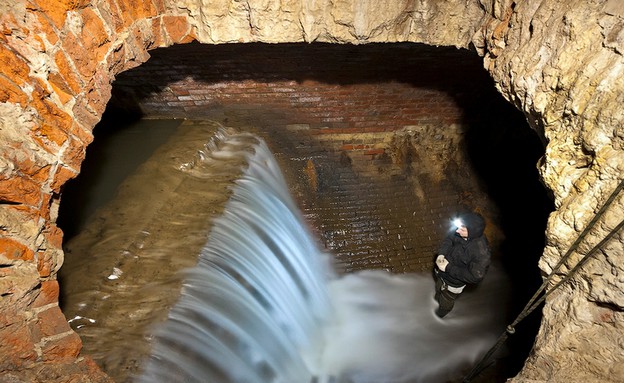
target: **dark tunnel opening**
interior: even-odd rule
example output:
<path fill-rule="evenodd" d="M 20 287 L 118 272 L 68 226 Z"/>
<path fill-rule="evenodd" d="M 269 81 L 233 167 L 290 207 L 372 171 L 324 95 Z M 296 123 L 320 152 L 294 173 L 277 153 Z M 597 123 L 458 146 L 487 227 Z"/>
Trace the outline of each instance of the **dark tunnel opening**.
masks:
<path fill-rule="evenodd" d="M 430 270 L 433 251 L 448 217 L 442 215 L 484 198 L 495 208 L 490 218 L 497 229 L 495 256 L 500 260 L 511 280 L 512 300 L 508 315 L 512 320 L 542 282 L 537 263 L 543 249 L 546 220 L 553 209 L 552 202 L 540 181 L 536 165 L 544 150 L 537 134 L 531 130 L 522 114 L 498 94 L 491 79 L 481 66 L 481 59 L 471 52 L 447 47 L 431 47 L 418 44 L 370 44 L 358 46 L 322 44 L 240 44 L 209 46 L 194 43 L 152 51 L 152 59 L 142 66 L 120 74 L 113 86 L 112 96 L 102 120 L 94 130 L 95 140 L 89 147 L 79 177 L 64 186 L 58 221 L 67 242 L 80 232 L 91 193 L 99 191 L 89 190 L 107 165 L 119 171 L 107 184 L 112 190 L 164 141 L 183 119 L 215 120 L 223 124 L 251 128 L 267 138 L 280 158 L 312 158 L 302 170 L 300 161 L 284 172 L 292 174 L 293 187 L 304 212 L 310 212 L 313 228 L 325 246 L 353 271 L 368 268 L 385 268 L 394 272 L 421 272 Z M 360 231 L 359 220 L 333 227 L 331 221 L 317 215 L 319 207 L 346 190 L 334 193 L 332 183 L 343 178 L 363 180 L 385 172 L 393 174 L 382 183 L 412 184 L 418 177 L 418 163 L 426 154 L 409 147 L 400 148 L 398 157 L 365 142 L 361 152 L 351 152 L 352 142 L 326 147 L 321 134 L 392 134 L 396 127 L 417 124 L 402 117 L 423 113 L 428 126 L 439 124 L 441 113 L 457 114 L 446 105 L 429 112 L 424 110 L 435 96 L 426 95 L 431 90 L 447 95 L 457 106 L 459 113 L 452 122 L 443 122 L 440 129 L 458 125 L 465 128 L 461 147 L 465 163 L 448 167 L 446 171 L 455 173 L 442 182 L 445 191 L 454 190 L 453 204 L 436 210 L 431 201 L 392 205 L 381 203 L 393 219 L 411 220 L 402 210 L 421 211 L 411 205 L 417 203 L 431 215 L 420 221 L 395 225 L 412 230 L 427 221 L 436 223 L 422 236 L 430 238 L 426 244 L 400 232 L 401 245 L 408 253 L 422 251 L 417 262 L 400 261 L 401 267 L 392 264 L 394 258 L 384 254 L 395 251 L 368 232 L 365 239 L 341 238 L 337 233 L 346 230 Z M 532 346 L 541 318 L 537 312 L 527 318 L 508 342 L 511 355 L 504 363 L 504 377 L 514 376 L 521 368 Z M 109 147 L 124 128 L 148 120 L 153 129 L 162 131 L 147 137 L 134 135 L 127 152 Z M 435 178 L 426 173 L 418 185 L 425 199 L 433 198 Z M 325 97 L 334 99 L 331 116 L 326 105 L 314 110 L 314 103 L 322 103 Z M 320 132 L 304 139 L 295 128 L 302 126 Z M 367 247 L 367 262 L 352 258 L 359 247 Z M 333 214 L 344 214 L 354 202 L 345 199 Z M 409 199 L 410 194 L 379 193 L 386 198 Z M 376 170 L 365 174 L 357 172 L 358 166 Z M 115 156 L 124 157 L 117 165 L 110 165 Z M 410 89 L 396 92 L 395 83 Z M 391 232 L 393 228 L 386 224 L 380 231 Z M 223 97 L 210 99 L 207 95 L 220 93 Z M 478 192 L 469 190 L 473 183 L 478 185 Z M 354 193 L 354 200 L 369 198 Z M 344 115 L 352 118 L 336 118 L 342 109 Z M 310 173 L 317 182 L 311 187 Z M 407 94 L 414 99 L 398 100 Z M 371 216 L 378 210 L 368 209 Z"/>
<path fill-rule="evenodd" d="M 501 244 L 502 261 L 509 274 L 513 288 L 513 294 L 511 312 L 513 321 L 543 282 L 540 270 L 536 267 L 544 249 L 546 223 L 549 213 L 554 210 L 553 201 L 540 180 L 537 163 L 545 151 L 537 134 L 529 129 L 526 122 L 520 112 L 500 97 L 493 96 L 479 106 L 465 106 L 467 121 L 478 120 L 476 114 L 494 110 L 501 111 L 492 114 L 486 123 L 475 122 L 479 128 L 471 129 L 467 138 L 467 149 L 475 170 L 488 195 L 500 209 L 500 227 L 505 237 Z M 508 340 L 511 349 L 515 351 L 516 357 L 511 359 L 508 367 L 510 376 L 517 374 L 523 366 L 525 360 L 531 349 L 542 318 L 540 305 L 535 312 L 525 318 L 517 329 L 517 333 Z"/>

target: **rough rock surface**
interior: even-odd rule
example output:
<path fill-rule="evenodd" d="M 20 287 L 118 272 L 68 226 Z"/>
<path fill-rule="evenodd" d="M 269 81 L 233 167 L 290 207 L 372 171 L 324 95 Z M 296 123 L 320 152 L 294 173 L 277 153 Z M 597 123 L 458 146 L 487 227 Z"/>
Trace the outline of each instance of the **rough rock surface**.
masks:
<path fill-rule="evenodd" d="M 81 381 L 105 381 L 92 366 L 77 357 L 81 342 L 68 327 L 58 306 L 56 275 L 63 262 L 62 234 L 55 224 L 62 185 L 78 173 L 94 127 L 104 111 L 115 75 L 147 61 L 150 49 L 197 40 L 203 43 L 249 42 L 326 42 L 351 44 L 406 41 L 474 48 L 482 56 L 501 93 L 527 115 L 529 122 L 547 144 L 546 153 L 539 165 L 544 182 L 553 192 L 557 210 L 550 216 L 545 251 L 539 267 L 549 274 L 624 175 L 623 82 L 624 5 L 618 0 L 455 0 L 442 2 L 430 0 L 381 2 L 374 0 L 276 1 L 234 2 L 222 0 L 119 0 L 115 1 L 57 0 L 20 0 L 0 5 L 0 141 L 0 289 L 0 350 L 3 375 L 17 381 L 53 381 L 59 369 L 82 375 Z M 514 382 L 619 381 L 623 375 L 624 248 L 621 233 L 616 233 L 569 283 L 548 297 L 543 322 L 533 353 Z M 623 199 L 618 197 L 557 275 L 564 273 L 621 222 Z"/>
<path fill-rule="evenodd" d="M 624 157 L 621 100 L 623 83 L 622 36 L 624 7 L 617 1 L 570 1 L 564 6 L 553 1 L 529 2 L 518 2 L 507 17 L 507 30 L 500 39 L 494 33 L 489 47 L 485 48 L 485 64 L 505 96 L 525 112 L 531 125 L 542 134 L 547 143 L 546 154 L 539 165 L 543 180 L 553 193 L 557 210 L 550 217 L 547 232 L 547 243 L 539 267 L 547 274 L 551 274 L 558 261 L 564 256 L 621 180 L 624 173 Z M 515 381 L 619 381 L 624 375 L 622 368 L 624 327 L 622 281 L 623 231 L 619 230 L 612 239 L 598 249 L 573 279 L 551 295 L 544 310 L 544 318 L 532 355 Z M 602 217 L 556 273 L 555 282 L 623 221 L 623 197 L 621 192 Z"/>

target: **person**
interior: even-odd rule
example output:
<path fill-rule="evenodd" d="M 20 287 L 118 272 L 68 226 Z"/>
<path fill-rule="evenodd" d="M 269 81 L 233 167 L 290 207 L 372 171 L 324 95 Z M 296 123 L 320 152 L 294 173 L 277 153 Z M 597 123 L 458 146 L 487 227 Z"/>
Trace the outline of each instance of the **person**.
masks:
<path fill-rule="evenodd" d="M 460 215 L 454 222 L 456 228 L 455 232 L 448 235 L 442 242 L 439 248 L 434 267 L 436 282 L 435 300 L 440 304 L 435 314 L 441 318 L 447 315 L 453 308 L 456 300 L 468 284 L 478 284 L 484 277 L 490 265 L 491 252 L 488 240 L 484 233 L 485 221 L 479 213 L 469 212 Z"/>

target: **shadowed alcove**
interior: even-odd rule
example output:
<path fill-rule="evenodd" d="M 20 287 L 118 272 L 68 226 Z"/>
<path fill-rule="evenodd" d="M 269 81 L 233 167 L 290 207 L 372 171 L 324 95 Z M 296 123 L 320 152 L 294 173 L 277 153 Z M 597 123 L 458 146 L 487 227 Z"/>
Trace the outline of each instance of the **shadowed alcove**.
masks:
<path fill-rule="evenodd" d="M 115 225 L 115 215 L 108 215 L 106 204 L 116 196 L 116 187 L 183 127 L 211 124 L 252 132 L 266 140 L 287 178 L 290 190 L 320 245 L 334 257 L 337 272 L 345 274 L 376 268 L 397 274 L 430 274 L 436 249 L 449 227 L 450 218 L 465 207 L 483 213 L 496 264 L 500 264 L 511 287 L 509 304 L 496 308 L 506 321 L 517 314 L 542 281 L 536 264 L 543 250 L 546 219 L 553 206 L 538 176 L 536 164 L 545 151 L 541 139 L 527 124 L 524 116 L 498 94 L 478 55 L 462 49 L 402 43 L 354 45 L 314 44 L 267 44 L 205 45 L 194 43 L 153 50 L 147 63 L 119 75 L 113 85 L 112 96 L 103 117 L 94 130 L 95 142 L 89 146 L 80 176 L 64 187 L 58 222 L 65 235 L 66 262 L 60 273 L 61 305 L 68 320 L 80 316 L 77 307 L 86 302 L 74 297 L 73 307 L 67 307 L 67 290 L 88 289 L 83 283 L 73 288 L 72 274 L 98 271 L 81 271 L 71 264 L 85 255 L 85 244 L 85 237 L 103 238 L 102 226 Z M 495 374 L 486 376 L 484 381 L 502 381 L 518 373 L 533 343 L 541 315 L 537 311 L 520 326 Z M 83 338 L 85 353 L 92 354 L 104 370 L 121 381 L 137 371 L 140 355 L 131 355 L 112 362 L 102 349 L 124 349 L 123 342 L 104 345 L 90 334 Z M 85 320 L 72 324 L 79 334 L 89 331 Z M 84 197 L 91 194 L 109 194 L 101 203 Z M 97 175 L 108 172 L 117 175 L 104 181 Z M 134 202 L 127 198 L 113 208 Z M 133 327 L 127 322 L 110 326 Z M 171 290 L 171 303 L 179 292 Z M 189 145 L 191 155 L 198 148 Z"/>

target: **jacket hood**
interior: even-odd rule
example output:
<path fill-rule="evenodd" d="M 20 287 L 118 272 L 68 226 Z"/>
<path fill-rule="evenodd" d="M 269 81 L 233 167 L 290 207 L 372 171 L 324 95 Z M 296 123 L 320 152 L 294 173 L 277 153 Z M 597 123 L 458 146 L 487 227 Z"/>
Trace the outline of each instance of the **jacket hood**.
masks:
<path fill-rule="evenodd" d="M 486 224 L 485 221 L 481 215 L 476 213 L 463 213 L 460 217 L 467 229 L 468 233 L 468 238 L 470 239 L 477 238 L 483 235 Z"/>

